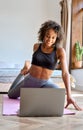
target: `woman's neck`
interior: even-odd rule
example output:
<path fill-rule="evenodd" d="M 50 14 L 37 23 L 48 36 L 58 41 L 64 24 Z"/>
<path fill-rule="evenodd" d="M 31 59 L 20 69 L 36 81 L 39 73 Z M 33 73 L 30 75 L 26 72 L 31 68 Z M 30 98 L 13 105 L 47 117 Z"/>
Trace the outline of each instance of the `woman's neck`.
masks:
<path fill-rule="evenodd" d="M 41 48 L 43 52 L 47 53 L 51 53 L 54 49 L 51 45 L 50 47 L 48 46 L 44 46 L 46 45 L 42 44 Z"/>
<path fill-rule="evenodd" d="M 42 45 L 43 48 L 48 50 L 53 49 L 53 46 L 46 46 L 44 42 Z"/>

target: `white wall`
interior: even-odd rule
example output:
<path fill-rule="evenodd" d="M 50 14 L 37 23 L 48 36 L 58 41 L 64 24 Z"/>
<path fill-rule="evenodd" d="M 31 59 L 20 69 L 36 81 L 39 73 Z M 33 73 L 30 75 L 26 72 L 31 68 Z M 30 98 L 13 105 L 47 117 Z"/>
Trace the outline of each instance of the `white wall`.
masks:
<path fill-rule="evenodd" d="M 47 13 L 48 11 L 48 18 L 54 20 L 60 24 L 61 24 L 61 10 L 60 1 L 63 1 L 61 0 L 47 0 L 47 4 L 48 8 Z"/>
<path fill-rule="evenodd" d="M 0 63 L 6 62 L 10 64 L 14 64 L 18 65 L 23 64 L 26 59 L 31 60 L 32 50 L 33 45 L 36 41 L 37 43 L 37 33 L 39 29 L 41 24 L 45 21 L 49 19 L 55 20 L 56 21 L 60 23 L 60 3 L 59 5 L 60 0 L 0 0 Z"/>

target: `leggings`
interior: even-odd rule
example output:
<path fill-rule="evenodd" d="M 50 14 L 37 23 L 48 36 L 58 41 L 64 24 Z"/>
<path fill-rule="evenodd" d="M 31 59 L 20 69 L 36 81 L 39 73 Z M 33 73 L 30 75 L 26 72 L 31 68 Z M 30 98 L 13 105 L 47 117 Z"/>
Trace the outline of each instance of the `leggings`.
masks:
<path fill-rule="evenodd" d="M 10 98 L 11 98 L 15 99 L 19 97 L 20 97 L 20 88 L 61 88 L 59 86 L 54 83 L 51 79 L 46 80 L 38 79 L 34 77 L 29 74 L 28 74 L 25 76 L 21 74 L 19 74 L 14 81 L 11 86 L 8 92 L 9 99 Z"/>

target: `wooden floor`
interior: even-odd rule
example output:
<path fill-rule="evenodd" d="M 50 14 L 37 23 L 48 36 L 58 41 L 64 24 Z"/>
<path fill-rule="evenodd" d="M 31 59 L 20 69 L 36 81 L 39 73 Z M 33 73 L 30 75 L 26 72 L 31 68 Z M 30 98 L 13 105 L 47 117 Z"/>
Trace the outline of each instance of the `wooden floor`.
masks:
<path fill-rule="evenodd" d="M 74 115 L 64 115 L 61 117 L 26 117 L 10 116 L 3 116 L 2 113 L 2 96 L 4 95 L 0 94 L 0 130 L 83 130 L 83 111 L 76 111 L 71 104 L 69 108 L 71 109 L 71 110 L 76 112 L 76 114 Z M 72 91 L 72 95 L 76 100 L 78 104 L 82 107 L 83 107 L 83 92 L 78 92 Z"/>

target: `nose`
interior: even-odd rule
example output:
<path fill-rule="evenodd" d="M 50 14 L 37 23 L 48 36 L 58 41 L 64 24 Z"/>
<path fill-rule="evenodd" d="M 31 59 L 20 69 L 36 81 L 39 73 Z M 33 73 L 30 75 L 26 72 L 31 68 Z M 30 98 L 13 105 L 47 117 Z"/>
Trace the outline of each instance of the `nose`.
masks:
<path fill-rule="evenodd" d="M 48 39 L 49 42 L 53 40 L 52 39 L 50 36 Z"/>

